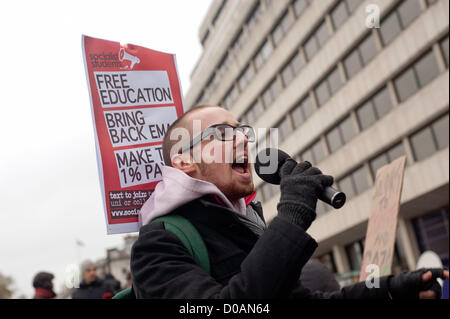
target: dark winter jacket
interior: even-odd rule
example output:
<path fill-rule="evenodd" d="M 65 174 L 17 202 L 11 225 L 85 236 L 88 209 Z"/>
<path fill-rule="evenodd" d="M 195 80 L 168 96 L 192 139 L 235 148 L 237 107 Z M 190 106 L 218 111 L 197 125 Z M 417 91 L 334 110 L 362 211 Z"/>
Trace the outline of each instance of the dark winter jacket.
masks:
<path fill-rule="evenodd" d="M 111 299 L 114 293 L 114 289 L 107 283 L 99 279 L 94 280 L 96 281 L 89 283 L 91 284 L 86 284 L 84 281 L 80 283 L 80 288 L 76 289 L 72 294 L 72 299 Z"/>
<path fill-rule="evenodd" d="M 109 286 L 113 288 L 114 292 L 114 294 L 121 290 L 121 285 L 120 281 L 119 281 L 111 274 L 106 274 L 104 277 L 104 282 L 109 285 Z"/>
<path fill-rule="evenodd" d="M 311 257 L 317 246 L 316 241 L 301 228 L 279 217 L 275 217 L 260 237 L 249 228 L 234 211 L 202 198 L 190 202 L 174 210 L 171 214 L 184 216 L 194 225 L 202 237 L 208 250 L 211 267 L 211 276 L 199 267 L 182 243 L 175 235 L 165 230 L 162 222 L 149 223 L 141 228 L 138 239 L 133 246 L 131 257 L 131 269 L 133 281 L 133 288 L 137 298 L 190 298 L 195 299 L 218 298 L 247 299 L 300 298 L 388 298 L 386 277 L 380 278 L 380 289 L 369 289 L 362 283 L 346 287 L 335 293 L 312 292 L 302 286 L 299 280 L 302 268 Z M 263 218 L 261 206 L 252 203 L 251 207 Z"/>

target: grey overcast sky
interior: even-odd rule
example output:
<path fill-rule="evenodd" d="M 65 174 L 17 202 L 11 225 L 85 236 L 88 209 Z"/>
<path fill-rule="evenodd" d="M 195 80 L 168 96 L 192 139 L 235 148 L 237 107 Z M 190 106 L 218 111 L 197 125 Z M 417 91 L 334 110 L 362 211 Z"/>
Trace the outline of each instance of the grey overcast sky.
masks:
<path fill-rule="evenodd" d="M 89 258 L 94 260 L 104 257 L 107 248 L 122 246 L 122 235 L 107 235 L 97 169 L 93 127 L 81 47 L 81 35 L 134 44 L 160 51 L 176 54 L 184 95 L 189 87 L 190 73 L 201 53 L 198 30 L 212 0 L 80 1 L 3 1 L 0 16 L 1 43 L 0 58 L 2 65 L 0 73 L 0 136 L 0 273 L 12 276 L 15 281 L 16 297 L 23 293 L 30 298 L 33 292 L 31 281 L 36 272 L 44 270 L 55 273 L 55 291 L 60 292 L 67 266 L 78 262 L 75 240 L 79 239 L 86 244 L 80 251 L 81 259 Z"/>

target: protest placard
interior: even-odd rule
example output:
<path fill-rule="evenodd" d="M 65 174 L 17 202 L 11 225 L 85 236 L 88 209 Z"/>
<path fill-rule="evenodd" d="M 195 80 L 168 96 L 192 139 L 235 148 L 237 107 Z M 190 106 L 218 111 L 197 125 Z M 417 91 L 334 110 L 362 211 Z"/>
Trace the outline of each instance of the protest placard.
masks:
<path fill-rule="evenodd" d="M 138 231 L 138 216 L 140 208 L 149 197 L 157 184 L 161 179 L 161 168 L 163 164 L 162 140 L 169 126 L 184 112 L 181 87 L 178 76 L 175 55 L 156 51 L 135 45 L 125 44 L 89 37 L 82 35 L 83 55 L 90 97 L 96 143 L 97 159 L 107 230 L 108 234 L 132 232 Z"/>
<path fill-rule="evenodd" d="M 360 275 L 360 281 L 365 281 L 367 277 L 375 268 L 366 266 L 374 265 L 379 272 L 379 276 L 387 275 L 391 273 L 391 269 L 396 235 L 398 216 L 399 211 L 406 157 L 402 156 L 391 163 L 380 168 L 376 173 L 375 186 L 371 209 L 365 241 L 363 258 Z"/>

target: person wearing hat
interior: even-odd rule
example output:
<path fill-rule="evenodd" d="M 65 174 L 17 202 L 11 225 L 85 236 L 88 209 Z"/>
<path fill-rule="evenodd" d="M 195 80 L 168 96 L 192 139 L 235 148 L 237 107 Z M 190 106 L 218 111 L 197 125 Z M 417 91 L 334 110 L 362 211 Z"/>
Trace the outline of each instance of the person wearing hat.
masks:
<path fill-rule="evenodd" d="M 35 292 L 33 298 L 34 299 L 51 299 L 55 298 L 56 294 L 53 290 L 53 285 L 52 280 L 54 279 L 54 275 L 50 273 L 46 272 L 39 272 L 34 276 L 33 281 L 33 287 L 35 288 Z"/>
<path fill-rule="evenodd" d="M 109 299 L 113 297 L 114 292 L 114 288 L 112 287 L 106 282 L 97 277 L 96 268 L 95 264 L 89 260 L 85 260 L 81 265 L 82 280 L 79 287 L 72 294 L 72 299 Z"/>

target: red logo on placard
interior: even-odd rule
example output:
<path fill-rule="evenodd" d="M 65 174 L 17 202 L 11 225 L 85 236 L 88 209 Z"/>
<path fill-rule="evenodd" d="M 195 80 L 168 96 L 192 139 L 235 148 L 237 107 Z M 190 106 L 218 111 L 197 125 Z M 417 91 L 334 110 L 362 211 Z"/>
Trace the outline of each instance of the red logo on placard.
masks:
<path fill-rule="evenodd" d="M 137 57 L 132 55 L 127 52 L 126 52 L 124 48 L 121 48 L 119 51 L 119 59 L 121 62 L 125 61 L 129 61 L 130 63 L 124 67 L 121 68 L 123 69 L 133 69 L 134 65 L 140 63 L 140 59 Z"/>

